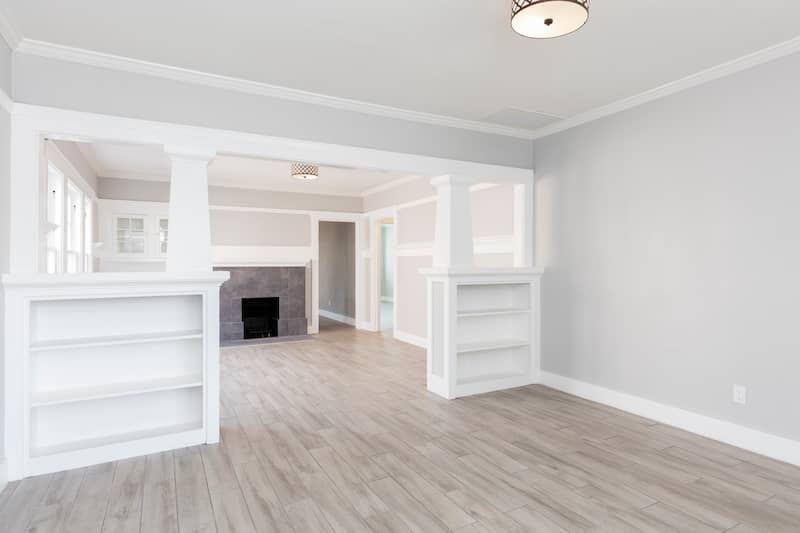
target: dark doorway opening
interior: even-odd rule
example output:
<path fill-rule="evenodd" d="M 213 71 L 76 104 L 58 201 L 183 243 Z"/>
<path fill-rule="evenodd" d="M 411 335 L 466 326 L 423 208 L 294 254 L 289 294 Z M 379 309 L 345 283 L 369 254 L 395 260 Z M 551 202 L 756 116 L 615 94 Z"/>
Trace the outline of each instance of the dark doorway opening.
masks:
<path fill-rule="evenodd" d="M 242 298 L 242 315 L 244 331 L 244 339 L 249 339 L 270 337 L 274 337 L 278 336 L 279 303 L 279 297 L 267 297 L 263 298 Z"/>

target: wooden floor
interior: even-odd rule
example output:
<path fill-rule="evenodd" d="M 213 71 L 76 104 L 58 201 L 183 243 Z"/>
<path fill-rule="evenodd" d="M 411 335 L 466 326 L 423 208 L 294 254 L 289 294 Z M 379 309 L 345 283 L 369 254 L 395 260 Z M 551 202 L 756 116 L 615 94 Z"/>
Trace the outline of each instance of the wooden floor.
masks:
<path fill-rule="evenodd" d="M 192 448 L 29 479 L 10 484 L 0 495 L 0 532 L 142 532 L 397 531 L 474 533 L 492 531 L 623 531 L 751 532 L 800 531 L 800 469 L 542 387 L 535 386 L 448 402 L 424 391 L 424 351 L 376 334 L 356 332 L 349 328 L 327 328 L 316 340 L 223 350 L 223 410 L 222 445 Z"/>

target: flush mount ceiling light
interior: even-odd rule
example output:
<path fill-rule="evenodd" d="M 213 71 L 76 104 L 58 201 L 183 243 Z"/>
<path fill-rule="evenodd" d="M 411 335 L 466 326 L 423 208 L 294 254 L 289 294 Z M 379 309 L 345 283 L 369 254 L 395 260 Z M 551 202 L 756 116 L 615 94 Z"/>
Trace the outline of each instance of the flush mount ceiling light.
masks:
<path fill-rule="evenodd" d="M 313 164 L 299 163 L 292 163 L 291 168 L 292 177 L 299 180 L 307 181 L 319 179 L 319 167 Z"/>
<path fill-rule="evenodd" d="M 511 24 L 514 31 L 526 37 L 537 38 L 552 38 L 572 33 L 584 25 L 588 19 L 589 13 L 589 0 L 512 0 L 512 13 Z"/>

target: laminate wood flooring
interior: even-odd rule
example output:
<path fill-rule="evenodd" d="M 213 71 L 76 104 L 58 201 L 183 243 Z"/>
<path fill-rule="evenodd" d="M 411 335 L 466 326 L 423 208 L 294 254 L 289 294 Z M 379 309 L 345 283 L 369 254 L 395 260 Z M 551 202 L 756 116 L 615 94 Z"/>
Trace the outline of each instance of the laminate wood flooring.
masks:
<path fill-rule="evenodd" d="M 538 385 L 451 401 L 426 393 L 424 351 L 379 334 L 361 332 L 327 322 L 318 338 L 299 342 L 222 349 L 222 444 L 190 448 L 12 482 L 0 494 L 0 532 L 35 532 L 119 533 L 278 532 L 577 532 L 581 531 L 800 532 L 800 469 Z"/>

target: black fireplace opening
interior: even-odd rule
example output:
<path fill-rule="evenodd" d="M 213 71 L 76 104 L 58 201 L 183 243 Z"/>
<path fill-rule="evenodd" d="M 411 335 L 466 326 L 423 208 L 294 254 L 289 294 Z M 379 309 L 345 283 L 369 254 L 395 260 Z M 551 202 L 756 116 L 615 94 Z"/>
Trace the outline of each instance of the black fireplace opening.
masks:
<path fill-rule="evenodd" d="M 261 298 L 242 298 L 242 316 L 244 332 L 244 339 L 250 339 L 272 337 L 278 336 L 279 302 L 279 297 L 265 297 Z"/>

